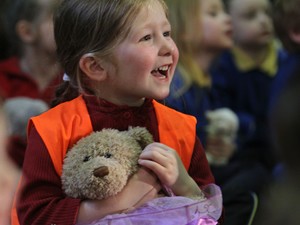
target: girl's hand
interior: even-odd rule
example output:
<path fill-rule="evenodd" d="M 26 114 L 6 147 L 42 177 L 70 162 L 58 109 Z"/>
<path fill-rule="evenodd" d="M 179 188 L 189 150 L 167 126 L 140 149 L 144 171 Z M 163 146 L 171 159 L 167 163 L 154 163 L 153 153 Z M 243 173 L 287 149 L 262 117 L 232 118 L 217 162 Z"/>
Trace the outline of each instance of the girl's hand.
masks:
<path fill-rule="evenodd" d="M 140 155 L 139 164 L 149 169 L 155 173 L 159 179 L 162 184 L 172 189 L 175 195 L 187 196 L 191 196 L 202 195 L 201 191 L 195 182 L 188 174 L 181 160 L 176 151 L 169 147 L 163 144 L 155 142 L 147 146 Z"/>

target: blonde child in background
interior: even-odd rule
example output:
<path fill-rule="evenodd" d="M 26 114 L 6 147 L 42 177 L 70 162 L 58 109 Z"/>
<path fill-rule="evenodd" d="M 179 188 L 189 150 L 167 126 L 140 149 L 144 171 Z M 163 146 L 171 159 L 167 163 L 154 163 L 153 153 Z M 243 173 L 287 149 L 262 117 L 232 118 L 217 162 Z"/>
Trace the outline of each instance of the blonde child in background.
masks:
<path fill-rule="evenodd" d="M 178 59 L 178 50 L 170 35 L 171 27 L 168 21 L 166 7 L 163 0 L 118 0 L 114 1 L 64 0 L 56 13 L 54 26 L 58 57 L 67 75 L 65 81 L 58 91 L 58 98 L 53 102 L 56 106 L 40 116 L 31 119 L 29 129 L 28 146 L 23 167 L 24 171 L 12 224 L 60 224 L 69 225 L 77 223 L 87 223 L 111 214 L 125 211 L 129 208 L 136 207 L 156 197 L 162 185 L 171 189 L 176 196 L 202 195 L 201 186 L 215 182 L 209 168 L 202 145 L 196 135 L 196 122 L 193 117 L 174 111 L 153 100 L 165 98 L 169 93 L 169 88 Z M 154 137 L 155 143 L 148 145 L 140 156 L 139 163 L 142 167 L 135 175 L 130 178 L 124 190 L 116 196 L 102 200 L 80 200 L 66 197 L 62 189 L 60 178 L 64 154 L 76 141 L 92 132 L 108 128 L 127 130 L 129 126 L 139 126 L 146 127 Z M 141 191 L 136 194 L 132 189 Z"/>
<path fill-rule="evenodd" d="M 16 190 L 17 180 L 19 176 L 19 171 L 15 165 L 8 156 L 6 148 L 7 144 L 7 135 L 6 118 L 3 109 L 2 105 L 2 101 L 0 101 L 0 203 L 1 201 L 0 210 L 0 225 L 10 225 L 10 214 L 15 188 Z"/>
<path fill-rule="evenodd" d="M 221 53 L 225 50 L 231 48 L 233 44 L 232 37 L 232 26 L 230 16 L 225 12 L 222 0 L 212 0 L 208 1 L 202 0 L 188 0 L 184 1 L 178 0 L 166 0 L 169 10 L 169 16 L 172 28 L 172 35 L 180 53 L 179 62 L 174 74 L 174 78 L 171 84 L 169 96 L 162 102 L 166 105 L 179 111 L 195 116 L 197 119 L 197 133 L 205 149 L 207 158 L 210 164 L 223 164 L 227 162 L 235 150 L 235 137 L 238 125 L 238 122 L 234 113 L 230 110 L 226 108 L 213 110 L 218 107 L 217 101 L 212 101 L 212 91 L 213 81 L 210 73 L 210 69 Z M 226 221 L 226 205 L 224 205 L 225 209 L 225 223 Z"/>
<path fill-rule="evenodd" d="M 215 102 L 211 102 L 211 91 L 212 81 L 209 70 L 222 51 L 231 47 L 233 43 L 231 38 L 232 32 L 231 19 L 225 11 L 222 1 L 218 0 L 205 1 L 203 0 L 188 0 L 184 1 L 176 0 L 166 0 L 169 8 L 170 21 L 172 26 L 172 35 L 179 49 L 180 54 L 178 67 L 175 72 L 174 78 L 171 84 L 169 96 L 164 100 L 164 104 L 179 111 L 195 116 L 197 119 L 197 134 L 204 145 L 208 156 L 211 163 L 219 162 L 230 157 L 234 149 L 234 139 L 224 143 L 223 138 L 214 138 L 211 136 L 207 139 L 206 134 L 208 130 L 212 131 L 214 129 L 208 128 L 208 123 L 213 124 L 217 122 L 212 120 L 216 116 L 208 116 L 215 107 Z M 222 113 L 218 112 L 220 121 L 231 124 L 232 120 L 228 121 Z M 219 156 L 213 153 L 218 148 Z M 233 118 L 233 126 L 237 125 Z M 231 113 L 231 117 L 235 118 L 234 114 Z"/>

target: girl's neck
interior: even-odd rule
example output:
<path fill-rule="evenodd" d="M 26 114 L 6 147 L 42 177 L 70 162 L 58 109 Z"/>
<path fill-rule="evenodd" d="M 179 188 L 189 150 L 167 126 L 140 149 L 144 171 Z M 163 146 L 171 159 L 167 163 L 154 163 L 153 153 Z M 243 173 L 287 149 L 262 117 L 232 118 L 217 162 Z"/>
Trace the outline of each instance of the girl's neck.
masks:
<path fill-rule="evenodd" d="M 32 77 L 32 79 L 36 81 L 40 90 L 44 90 L 54 78 L 54 77 L 58 75 L 61 69 L 56 59 L 49 54 L 42 54 L 41 52 L 30 50 L 26 50 L 22 57 L 20 59 L 20 67 L 22 71 L 23 72 Z"/>

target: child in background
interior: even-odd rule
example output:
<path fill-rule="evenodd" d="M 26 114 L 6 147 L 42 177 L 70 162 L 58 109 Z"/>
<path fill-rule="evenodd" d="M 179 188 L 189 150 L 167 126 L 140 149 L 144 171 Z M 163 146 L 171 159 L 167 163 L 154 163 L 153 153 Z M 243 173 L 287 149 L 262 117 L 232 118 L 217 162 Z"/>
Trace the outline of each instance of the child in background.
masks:
<path fill-rule="evenodd" d="M 273 8 L 273 21 L 276 33 L 286 51 L 284 60 L 272 85 L 270 105 L 270 114 L 272 129 L 272 142 L 279 156 L 280 160 L 274 171 L 275 178 L 275 182 L 270 188 L 268 197 L 263 200 L 263 208 L 257 221 L 257 225 L 262 224 L 283 224 L 295 225 L 299 223 L 300 218 L 297 212 L 299 211 L 299 189 L 300 185 L 298 175 L 300 170 L 298 161 L 299 157 L 298 150 L 300 145 L 298 134 L 298 130 L 300 126 L 299 122 L 300 104 L 299 106 L 300 74 L 300 13 L 299 9 L 300 5 L 300 0 L 275 0 Z M 275 216 L 267 219 L 265 213 Z"/>
<path fill-rule="evenodd" d="M 208 121 L 215 124 L 215 121 L 210 120 L 216 116 L 208 116 L 210 119 L 206 118 L 206 114 L 213 113 L 214 104 L 211 100 L 211 77 L 209 73 L 209 69 L 222 51 L 231 47 L 233 43 L 231 36 L 232 32 L 231 19 L 225 11 L 221 0 L 212 0 L 208 1 L 200 0 L 188 0 L 184 1 L 178 0 L 165 0 L 169 8 L 170 21 L 172 26 L 172 35 L 179 49 L 180 54 L 179 63 L 174 76 L 170 89 L 170 95 L 163 101 L 167 106 L 196 117 L 198 122 L 197 125 L 197 134 L 205 147 L 207 155 L 211 163 L 219 162 L 225 158 L 229 158 L 234 149 L 234 140 L 229 142 L 224 142 L 222 138 L 210 138 L 206 139 L 206 134 L 207 130 L 213 131 L 207 128 Z M 211 154 L 218 147 L 220 153 L 222 150 L 222 155 L 218 159 Z M 223 122 L 227 119 L 219 113 L 218 119 Z M 229 125 L 232 123 L 230 119 Z"/>
<path fill-rule="evenodd" d="M 292 0 L 286 1 L 282 0 L 278 0 L 274 2 L 273 12 L 273 21 L 277 37 L 279 38 L 285 50 L 286 50 L 284 60 L 273 82 L 271 91 L 270 110 L 272 110 L 273 103 L 276 103 L 277 97 L 280 93 L 282 88 L 285 84 L 288 79 L 295 70 L 300 63 L 300 12 L 299 14 L 300 0 Z"/>
<path fill-rule="evenodd" d="M 16 190 L 17 181 L 19 174 L 17 169 L 13 162 L 9 158 L 7 154 L 6 147 L 7 134 L 6 130 L 6 117 L 5 117 L 2 105 L 2 101 L 0 101 L 0 200 L 1 204 L 0 209 L 0 225 L 10 225 L 10 214 L 15 188 Z"/>
<path fill-rule="evenodd" d="M 227 217 L 228 224 L 250 224 L 253 218 L 236 212 L 241 212 L 244 208 L 246 213 L 252 215 L 255 211 L 256 197 L 269 183 L 272 177 L 272 170 L 275 163 L 274 154 L 271 149 L 268 124 L 268 109 L 270 88 L 278 69 L 281 65 L 282 59 L 282 54 L 275 42 L 271 14 L 271 3 L 267 0 L 225 0 L 228 11 L 232 18 L 233 29 L 234 47 L 230 50 L 223 53 L 218 62 L 211 70 L 214 82 L 213 87 L 214 98 L 216 98 L 222 107 L 227 107 L 233 110 L 238 117 L 239 123 L 238 143 L 237 150 L 230 160 L 227 165 L 213 167 L 212 170 L 216 179 L 216 183 L 220 185 L 223 191 L 224 201 L 224 205 L 231 205 L 234 209 Z M 238 202 L 231 200 L 236 198 L 233 194 L 241 193 L 242 196 L 246 196 L 244 207 Z"/>
<path fill-rule="evenodd" d="M 34 105 L 36 101 L 42 101 L 49 105 L 53 98 L 56 86 L 61 82 L 62 72 L 61 68 L 58 63 L 55 50 L 56 50 L 53 31 L 53 12 L 60 0 L 11 0 L 7 2 L 3 16 L 7 34 L 11 43 L 10 44 L 13 48 L 11 54 L 12 56 L 0 62 L 0 95 L 6 100 L 17 97 L 28 97 L 27 105 L 30 104 Z M 19 135 L 14 135 L 9 137 L 9 143 L 8 148 L 13 161 L 17 163 L 18 167 L 22 169 L 22 165 L 26 148 L 26 139 Z M 26 112 L 19 122 L 15 121 L 17 123 L 27 122 L 28 118 Z M 26 132 L 26 128 L 24 131 L 18 131 L 22 133 Z M 28 102 L 32 99 L 32 103 Z"/>
<path fill-rule="evenodd" d="M 262 163 L 263 167 L 272 168 L 271 158 L 272 154 L 268 150 L 269 148 L 267 130 L 267 109 L 269 98 L 269 93 L 271 84 L 277 72 L 281 58 L 278 50 L 274 43 L 274 39 L 272 21 L 270 14 L 271 6 L 268 0 L 230 0 L 226 2 L 233 21 L 235 47 L 233 49 L 224 53 L 212 71 L 214 82 L 213 90 L 216 97 L 223 106 L 231 108 L 238 115 L 240 125 L 238 138 L 240 151 L 237 151 L 236 157 L 248 161 L 252 159 L 257 160 Z"/>
<path fill-rule="evenodd" d="M 300 168 L 299 164 L 300 152 L 299 150 L 300 146 L 299 132 L 300 122 L 299 118 L 300 110 L 300 68 L 298 63 L 298 67 L 294 67 L 292 74 L 285 74 L 288 78 L 281 90 L 273 107 L 270 118 L 271 130 L 273 137 L 273 142 L 275 149 L 283 163 L 285 169 L 284 178 L 272 184 L 271 189 L 266 190 L 266 194 L 262 200 L 262 209 L 255 224 L 259 225 L 263 224 L 270 225 L 278 225 L 282 224 L 295 225 L 299 224 L 300 217 L 298 213 L 300 209 L 299 205 L 300 197 L 299 193 L 300 185 L 299 178 Z M 293 3 L 299 6 L 299 0 L 293 0 L 288 2 Z M 295 14 L 282 15 L 290 16 L 300 15 L 299 11 Z M 276 2 L 280 4 L 286 4 L 286 0 Z"/>
<path fill-rule="evenodd" d="M 230 18 L 224 11 L 222 2 L 219 0 L 206 1 L 198 0 L 189 0 L 185 1 L 175 0 L 166 0 L 169 10 L 169 15 L 172 28 L 172 35 L 180 53 L 178 66 L 175 72 L 174 78 L 171 84 L 169 96 L 164 100 L 166 105 L 182 112 L 195 116 L 198 120 L 197 127 L 197 135 L 202 138 L 205 132 L 205 111 L 212 108 L 209 100 L 211 84 L 211 78 L 209 74 L 209 69 L 212 63 L 223 50 L 232 47 L 231 31 L 232 31 Z"/>
<path fill-rule="evenodd" d="M 43 112 L 48 110 L 49 106 L 43 101 L 38 99 L 34 99 L 25 97 L 13 97 L 15 98 L 10 98 L 5 101 L 3 105 L 4 110 L 7 116 L 8 124 L 8 145 L 7 147 L 8 153 L 11 158 L 16 164 L 20 168 L 22 168 L 23 161 L 25 153 L 27 142 L 27 134 L 26 136 L 27 126 L 28 122 L 31 117 L 41 114 Z"/>
<path fill-rule="evenodd" d="M 4 17 L 4 23 L 8 37 L 11 43 L 13 56 L 5 60 L 0 62 L 0 95 L 5 99 L 20 96 L 22 96 L 43 100 L 49 104 L 54 96 L 55 86 L 59 84 L 60 79 L 61 69 L 57 61 L 55 50 L 55 44 L 53 32 L 53 20 L 52 22 L 53 11 L 60 0 L 12 0 L 8 2 Z"/>
<path fill-rule="evenodd" d="M 297 10 L 300 5 L 300 0 L 294 0 L 284 1 L 278 0 L 274 2 L 273 13 L 273 21 L 276 33 L 282 44 L 285 50 L 284 54 L 284 58 L 281 66 L 278 71 L 277 75 L 274 80 L 271 88 L 269 109 L 269 113 L 272 114 L 273 107 L 276 103 L 279 96 L 286 83 L 289 78 L 299 66 L 300 62 L 300 15 L 299 10 Z M 279 179 L 283 178 L 284 174 L 284 168 L 280 162 L 279 162 L 274 170 L 274 175 L 275 179 Z"/>
<path fill-rule="evenodd" d="M 110 1 L 64 0 L 56 13 L 54 26 L 58 57 L 68 76 L 58 91 L 59 95 L 55 102 L 56 106 L 45 113 L 30 120 L 28 146 L 23 167 L 24 174 L 18 193 L 17 209 L 13 217 L 13 224 L 38 224 L 65 224 L 86 223 L 102 217 L 138 206 L 156 197 L 162 185 L 171 189 L 176 196 L 202 195 L 201 187 L 214 181 L 201 144 L 196 135 L 196 122 L 194 118 L 168 108 L 153 100 L 165 98 L 169 93 L 169 88 L 178 59 L 178 50 L 170 35 L 171 28 L 166 15 L 166 8 L 163 0 L 122 0 Z M 156 142 L 147 146 L 140 156 L 139 163 L 142 167 L 138 172 L 130 178 L 124 190 L 116 196 L 102 200 L 86 200 L 67 198 L 62 189 L 60 177 L 65 153 L 76 141 L 92 132 L 108 128 L 127 130 L 129 126 L 145 126 L 152 134 Z M 141 193 L 132 193 L 132 188 L 141 190 Z"/>

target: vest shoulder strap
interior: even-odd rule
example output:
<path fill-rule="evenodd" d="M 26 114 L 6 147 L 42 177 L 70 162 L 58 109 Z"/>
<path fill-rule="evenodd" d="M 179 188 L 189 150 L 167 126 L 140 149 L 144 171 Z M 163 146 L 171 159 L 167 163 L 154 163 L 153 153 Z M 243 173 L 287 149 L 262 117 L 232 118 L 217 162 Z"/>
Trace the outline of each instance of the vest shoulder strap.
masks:
<path fill-rule="evenodd" d="M 64 158 L 68 149 L 74 145 L 79 139 L 87 135 L 93 131 L 92 127 L 91 120 L 82 96 L 80 96 L 72 100 L 59 105 L 40 115 L 32 118 L 29 122 L 28 129 L 28 134 L 34 124 L 37 130 L 48 150 L 56 171 L 59 176 L 62 172 L 62 166 Z"/>
<path fill-rule="evenodd" d="M 196 118 L 192 116 L 184 114 L 161 104 L 156 101 L 153 101 L 154 107 L 156 112 L 158 123 L 160 142 L 167 145 L 175 150 L 176 150 L 182 161 L 186 169 L 188 170 L 193 152 L 195 143 L 196 135 Z"/>

